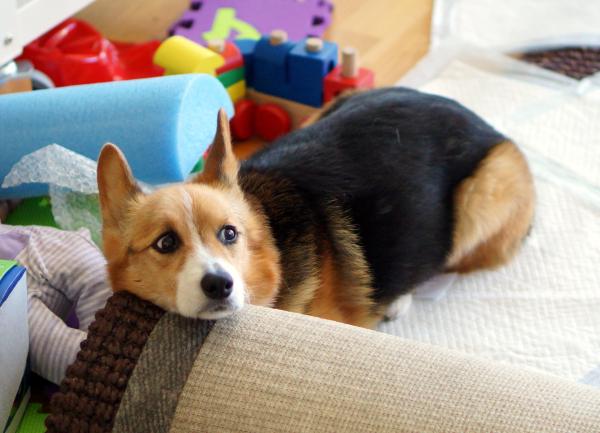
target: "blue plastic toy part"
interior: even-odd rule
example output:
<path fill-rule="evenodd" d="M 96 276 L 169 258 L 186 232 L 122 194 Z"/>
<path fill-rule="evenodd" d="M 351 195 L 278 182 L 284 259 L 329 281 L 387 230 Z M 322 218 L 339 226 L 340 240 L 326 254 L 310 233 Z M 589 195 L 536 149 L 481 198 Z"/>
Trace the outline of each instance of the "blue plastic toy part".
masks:
<path fill-rule="evenodd" d="M 338 49 L 337 44 L 325 41 L 322 42 L 322 48 L 316 52 L 309 51 L 306 47 L 306 38 L 296 44 L 289 54 L 289 76 L 290 90 L 289 99 L 305 104 L 320 107 L 323 103 L 323 81 L 325 76 L 337 65 L 338 53 Z"/>
<path fill-rule="evenodd" d="M 95 160 L 103 144 L 109 142 L 117 144 L 125 154 L 136 177 L 142 181 L 153 184 L 181 181 L 187 176 L 214 138 L 218 110 L 223 106 L 229 116 L 233 116 L 233 105 L 226 91 L 218 80 L 208 75 L 192 74 L 67 87 L 0 96 L 0 184 L 13 165 L 24 156 L 49 144 L 55 143 Z M 47 185 L 29 184 L 0 190 L 0 198 L 29 197 L 47 195 Z"/>
<path fill-rule="evenodd" d="M 253 60 L 253 82 L 252 87 L 257 91 L 276 96 L 288 99 L 292 92 L 290 88 L 287 69 L 289 54 L 294 47 L 294 42 L 286 41 L 276 45 L 271 44 L 269 36 L 267 36 L 261 38 L 257 43 L 255 48 Z"/>
<path fill-rule="evenodd" d="M 272 44 L 269 36 L 264 36 L 259 40 L 238 40 L 236 43 L 243 55 L 246 71 L 246 84 L 260 92 L 316 107 L 321 107 L 323 103 L 324 83 L 325 76 L 337 65 L 338 47 L 335 43 L 317 40 L 318 50 L 311 50 L 307 48 L 307 38 L 297 42 L 285 41 L 278 44 Z"/>
<path fill-rule="evenodd" d="M 243 57 L 245 72 L 245 79 L 247 87 L 253 87 L 253 75 L 254 52 L 257 42 L 257 40 L 251 39 L 238 39 L 234 41 L 234 42 L 240 50 Z"/>

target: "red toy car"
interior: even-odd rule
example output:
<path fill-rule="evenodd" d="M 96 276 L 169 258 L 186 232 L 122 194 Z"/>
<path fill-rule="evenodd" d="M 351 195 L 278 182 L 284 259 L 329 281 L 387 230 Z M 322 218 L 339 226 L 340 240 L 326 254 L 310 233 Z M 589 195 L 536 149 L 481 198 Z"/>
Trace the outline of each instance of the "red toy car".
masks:
<path fill-rule="evenodd" d="M 118 43 L 112 42 L 105 38 L 95 29 L 85 22 L 73 19 L 68 19 L 25 47 L 21 59 L 31 61 L 36 68 L 50 77 L 56 86 L 62 86 L 159 76 L 163 74 L 163 70 L 152 63 L 152 57 L 161 41 L 152 41 L 140 44 Z"/>

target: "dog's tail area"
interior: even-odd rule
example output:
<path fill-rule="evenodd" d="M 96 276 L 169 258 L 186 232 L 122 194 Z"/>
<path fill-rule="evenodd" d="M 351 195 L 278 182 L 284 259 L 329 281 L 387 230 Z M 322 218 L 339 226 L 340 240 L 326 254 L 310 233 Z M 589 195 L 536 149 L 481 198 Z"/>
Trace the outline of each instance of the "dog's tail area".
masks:
<path fill-rule="evenodd" d="M 452 248 L 446 263 L 448 271 L 467 272 L 484 268 L 491 268 L 504 264 L 514 256 L 530 228 L 534 212 L 535 195 L 532 176 L 525 158 L 515 144 L 510 141 L 504 141 L 491 149 L 472 175 L 461 182 L 456 189 L 454 195 L 454 228 Z"/>

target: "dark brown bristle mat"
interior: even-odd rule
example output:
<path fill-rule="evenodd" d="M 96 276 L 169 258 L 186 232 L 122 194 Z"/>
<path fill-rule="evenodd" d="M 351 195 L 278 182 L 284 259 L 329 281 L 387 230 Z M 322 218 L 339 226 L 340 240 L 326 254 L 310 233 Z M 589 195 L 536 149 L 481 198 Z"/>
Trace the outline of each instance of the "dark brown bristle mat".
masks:
<path fill-rule="evenodd" d="M 52 433 L 97 433 L 110 432 L 119 406 L 131 374 L 151 332 L 165 312 L 152 304 L 126 292 L 118 292 L 111 297 L 104 308 L 96 313 L 95 320 L 89 327 L 87 339 L 83 341 L 75 362 L 68 367 L 65 379 L 61 383 L 60 390 L 52 398 L 50 403 L 51 413 L 46 420 L 47 432 Z"/>
<path fill-rule="evenodd" d="M 565 47 L 561 48 L 526 52 L 519 56 L 524 61 L 535 64 L 543 68 L 551 70 L 576 79 L 582 79 L 596 73 L 600 72 L 600 47 Z"/>

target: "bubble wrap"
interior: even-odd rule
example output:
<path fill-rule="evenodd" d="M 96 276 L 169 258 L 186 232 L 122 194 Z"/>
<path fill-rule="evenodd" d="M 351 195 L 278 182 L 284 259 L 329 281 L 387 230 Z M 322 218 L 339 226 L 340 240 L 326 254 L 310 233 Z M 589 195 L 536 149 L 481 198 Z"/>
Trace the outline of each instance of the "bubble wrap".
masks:
<path fill-rule="evenodd" d="M 96 162 L 56 144 L 51 144 L 37 151 L 27 155 L 14 165 L 2 184 L 3 188 L 12 187 L 28 183 L 39 183 L 48 184 L 54 218 L 60 227 L 66 230 L 76 230 L 83 227 L 89 229 L 95 242 L 99 245 L 100 239 L 101 223 L 98 200 L 98 192 L 96 180 Z"/>

